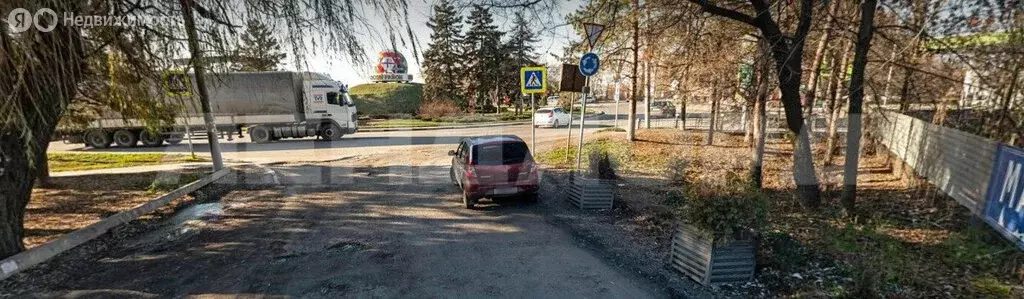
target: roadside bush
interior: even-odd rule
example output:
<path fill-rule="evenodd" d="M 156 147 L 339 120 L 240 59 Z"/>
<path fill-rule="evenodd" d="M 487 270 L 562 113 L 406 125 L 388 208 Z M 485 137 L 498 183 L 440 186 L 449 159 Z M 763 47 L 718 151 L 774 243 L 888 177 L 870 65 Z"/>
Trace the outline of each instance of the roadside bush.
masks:
<path fill-rule="evenodd" d="M 686 192 L 686 203 L 682 208 L 681 214 L 683 222 L 700 228 L 717 240 L 724 240 L 728 236 L 732 236 L 736 229 L 748 228 L 758 231 L 766 224 L 766 196 L 738 173 L 729 173 L 724 183 L 710 183 L 705 181 L 693 182 Z"/>
<path fill-rule="evenodd" d="M 525 113 L 518 115 L 514 113 L 504 113 L 499 116 L 499 120 L 505 121 L 509 121 L 522 120 L 531 119 L 532 115 Z"/>
<path fill-rule="evenodd" d="M 670 160 L 667 166 L 667 179 L 669 180 L 669 184 L 677 186 L 682 186 L 686 185 L 686 171 L 689 164 L 689 160 L 683 157 L 679 156 L 673 156 Z"/>
<path fill-rule="evenodd" d="M 591 150 L 588 155 L 590 176 L 595 178 L 604 179 L 616 179 L 617 176 L 612 164 L 611 159 L 608 152 L 603 150 Z"/>
<path fill-rule="evenodd" d="M 440 121 L 441 118 L 447 116 L 453 116 L 458 114 L 461 112 L 457 105 L 454 103 L 446 101 L 433 100 L 425 103 L 417 109 L 417 115 L 420 119 L 425 120 Z"/>

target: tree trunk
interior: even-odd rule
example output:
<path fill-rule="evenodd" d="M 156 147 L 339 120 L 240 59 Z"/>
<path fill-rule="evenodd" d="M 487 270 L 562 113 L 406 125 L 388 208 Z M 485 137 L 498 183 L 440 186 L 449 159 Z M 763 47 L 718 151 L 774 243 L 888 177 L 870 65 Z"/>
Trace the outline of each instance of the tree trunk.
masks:
<path fill-rule="evenodd" d="M 755 126 L 754 121 L 750 120 L 753 118 L 752 113 L 751 114 L 754 105 L 752 101 L 747 101 L 747 105 L 744 105 L 741 120 L 742 124 L 744 128 L 744 138 L 743 143 L 749 147 L 753 147 L 753 135 L 755 130 Z"/>
<path fill-rule="evenodd" d="M 750 174 L 751 182 L 759 189 L 763 189 L 763 161 L 765 145 L 766 125 L 766 102 L 769 95 L 769 87 L 770 69 L 767 45 L 764 40 L 760 40 L 758 45 L 762 50 L 762 54 L 758 56 L 756 71 L 757 74 L 756 89 L 752 112 L 753 122 L 753 137 L 752 158 L 750 170 Z"/>
<path fill-rule="evenodd" d="M 37 185 L 41 187 L 48 187 L 52 186 L 51 182 L 50 173 L 48 165 L 48 155 L 41 155 L 40 161 L 38 165 L 39 169 L 38 175 L 36 180 Z"/>
<path fill-rule="evenodd" d="M 638 68 L 639 60 L 639 13 L 640 9 L 639 0 L 634 0 L 633 38 L 633 43 L 632 48 L 633 56 L 631 84 L 630 111 L 627 120 L 627 140 L 631 142 L 636 140 L 636 100 L 638 96 L 638 88 L 639 72 Z"/>
<path fill-rule="evenodd" d="M 179 0 L 182 10 L 184 23 L 188 38 L 188 46 L 190 51 L 198 95 L 200 99 L 201 107 L 205 124 L 208 142 L 210 149 L 212 162 L 214 172 L 223 168 L 223 164 L 216 126 L 209 101 L 210 97 L 205 82 L 205 77 L 206 67 L 200 47 L 194 21 L 193 10 L 194 0 Z"/>
<path fill-rule="evenodd" d="M 686 129 L 686 125 L 687 117 L 686 112 L 687 114 L 687 100 L 685 96 L 684 96 L 681 102 L 681 111 L 680 115 L 681 119 L 681 130 L 685 131 Z"/>
<path fill-rule="evenodd" d="M 820 76 L 820 70 L 827 46 L 831 38 L 834 16 L 842 1 L 834 1 L 830 3 L 829 14 L 826 18 L 824 31 L 816 49 L 811 65 L 811 70 L 807 85 L 807 90 L 804 96 L 806 100 L 806 110 L 805 115 L 809 118 L 813 118 L 813 109 L 816 96 L 817 87 Z"/>
<path fill-rule="evenodd" d="M 652 96 L 651 79 L 650 52 L 645 55 L 648 56 L 645 60 L 644 73 L 644 87 L 645 103 L 644 107 L 645 111 L 644 126 L 645 129 L 651 129 L 651 106 Z"/>
<path fill-rule="evenodd" d="M 1011 74 L 1009 85 L 1004 93 L 998 120 L 992 135 L 997 140 L 1004 140 L 1004 136 L 999 136 L 1003 132 L 1007 132 L 1004 127 L 1005 122 L 1010 116 L 1010 110 L 1016 90 L 1016 87 L 1022 67 L 1024 67 L 1024 63 L 1021 63 L 1019 59 L 1015 64 L 1015 65 Z"/>
<path fill-rule="evenodd" d="M 31 190 L 44 162 L 46 152 L 61 114 L 73 98 L 84 67 L 83 59 L 82 38 L 78 30 L 68 26 L 56 26 L 52 32 L 41 33 L 31 29 L 21 35 L 19 41 L 14 41 L 6 31 L 0 30 L 0 53 L 5 53 L 0 59 L 0 74 L 24 74 L 21 78 L 14 76 L 0 76 L 0 94 L 7 96 L 4 105 L 0 105 L 0 116 L 22 120 L 0 124 L 0 259 L 12 256 L 24 250 L 23 240 L 24 234 L 23 222 L 25 209 L 31 197 Z M 78 14 L 78 1 L 45 1 L 37 6 L 50 8 L 56 11 Z M 17 79 L 22 80 L 20 84 L 14 84 Z"/>
<path fill-rule="evenodd" d="M 901 89 L 901 94 L 899 106 L 899 113 L 906 113 L 909 108 L 911 97 L 910 91 L 913 84 L 913 70 L 908 67 L 904 67 L 903 78 Z"/>
<path fill-rule="evenodd" d="M 826 140 L 823 165 L 831 165 L 836 148 L 836 135 L 838 119 L 842 106 L 838 104 L 839 90 L 845 80 L 845 72 L 848 62 L 849 47 L 843 47 L 843 52 L 841 58 L 835 61 L 834 67 L 839 70 L 832 73 L 837 75 L 834 78 L 834 84 L 830 89 L 835 88 L 834 92 L 830 94 L 826 104 L 826 113 L 828 130 Z"/>
<path fill-rule="evenodd" d="M 810 142 L 810 129 L 802 115 L 800 96 L 800 74 L 801 70 L 800 61 L 796 55 L 792 55 L 792 50 L 779 31 L 770 29 L 766 35 L 771 44 L 772 55 L 776 65 L 776 70 L 787 127 L 796 136 L 793 140 L 794 155 L 793 176 L 802 205 L 807 209 L 816 209 L 820 204 L 820 185 L 815 171 Z"/>
<path fill-rule="evenodd" d="M 861 4 L 861 19 L 853 64 L 853 70 L 851 75 L 848 120 L 847 146 L 844 171 L 844 187 L 840 201 L 846 215 L 853 215 L 855 210 L 857 179 L 857 172 L 859 164 L 860 146 L 862 127 L 862 108 L 864 93 L 863 86 L 868 54 L 873 33 L 873 24 L 877 0 L 864 0 Z"/>
<path fill-rule="evenodd" d="M 713 145 L 713 139 L 716 128 L 717 116 L 719 102 L 719 98 L 720 94 L 718 90 L 718 85 L 716 81 L 712 88 L 712 95 L 710 113 L 709 123 L 709 127 L 707 135 L 706 145 Z"/>

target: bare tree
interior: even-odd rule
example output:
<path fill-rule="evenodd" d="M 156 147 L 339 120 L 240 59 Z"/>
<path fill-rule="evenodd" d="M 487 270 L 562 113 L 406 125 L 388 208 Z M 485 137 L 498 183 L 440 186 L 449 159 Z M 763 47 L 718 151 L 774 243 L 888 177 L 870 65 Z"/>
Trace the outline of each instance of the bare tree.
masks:
<path fill-rule="evenodd" d="M 857 188 L 857 172 L 859 164 L 860 146 L 862 127 L 862 109 L 864 94 L 864 81 L 868 56 L 874 31 L 874 18 L 878 0 L 864 0 L 861 4 L 861 18 L 855 49 L 850 85 L 850 98 L 849 102 L 847 144 L 844 169 L 844 187 L 841 199 L 841 205 L 848 215 L 854 214 Z"/>
<path fill-rule="evenodd" d="M 239 4 L 223 0 L 204 2 L 204 7 L 191 0 L 157 1 L 145 4 L 134 1 L 95 1 L 17 0 L 0 3 L 0 10 L 9 12 L 19 7 L 32 11 L 47 7 L 57 14 L 53 17 L 45 16 L 39 19 L 42 28 L 53 28 L 47 32 L 31 28 L 15 33 L 11 26 L 4 26 L 0 35 L 0 73 L 15 76 L 0 76 L 0 94 L 5 98 L 0 104 L 0 201 L 3 207 L 0 216 L 0 259 L 24 250 L 22 242 L 24 210 L 29 201 L 35 179 L 43 169 L 41 165 L 59 120 L 67 108 L 80 98 L 87 98 L 94 83 L 89 78 L 98 72 L 88 62 L 90 57 L 116 52 L 120 54 L 129 70 L 154 82 L 160 77 L 171 57 L 186 53 L 179 45 L 187 41 L 193 50 L 221 55 L 230 53 L 229 38 L 224 37 L 233 33 L 235 20 L 242 18 L 257 18 L 284 23 L 297 66 L 303 67 L 305 51 L 324 49 L 343 54 L 356 62 L 362 62 L 364 52 L 357 36 L 365 8 L 401 15 L 405 13 L 405 2 L 401 0 L 359 3 L 316 0 L 301 2 L 279 2 L 271 0 L 249 1 Z M 140 24 L 130 27 L 104 27 L 82 28 L 60 23 L 57 17 L 65 14 L 80 15 L 96 15 L 111 14 L 141 18 L 174 18 L 179 21 L 169 24 Z M 182 37 L 182 18 L 182 8 L 194 10 L 195 36 Z M 196 72 L 203 73 L 202 58 L 193 51 L 191 57 Z M 315 35 L 319 41 L 311 47 L 305 40 Z"/>
<path fill-rule="evenodd" d="M 808 127 L 803 117 L 800 90 L 804 45 L 811 26 L 814 4 L 812 0 L 800 0 L 796 27 L 791 35 L 783 32 L 783 28 L 774 17 L 771 4 L 765 0 L 750 0 L 745 4 L 734 1 L 729 2 L 731 7 L 721 6 L 702 0 L 688 0 L 706 12 L 751 26 L 759 30 L 769 43 L 779 81 L 778 85 L 782 95 L 782 101 L 786 116 L 787 128 L 796 136 L 793 140 L 794 154 L 793 177 L 797 187 L 801 203 L 805 208 L 814 209 L 820 205 L 820 188 L 811 153 Z M 752 11 L 750 15 L 743 11 Z"/>

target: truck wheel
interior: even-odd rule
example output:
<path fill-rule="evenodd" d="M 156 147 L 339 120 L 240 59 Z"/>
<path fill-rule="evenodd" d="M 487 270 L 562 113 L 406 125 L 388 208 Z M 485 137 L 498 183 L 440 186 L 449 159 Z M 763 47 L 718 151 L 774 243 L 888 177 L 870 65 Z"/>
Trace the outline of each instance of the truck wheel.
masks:
<path fill-rule="evenodd" d="M 119 148 L 126 148 L 135 147 L 138 142 L 138 136 L 134 133 L 128 130 L 117 130 L 113 135 L 113 140 Z"/>
<path fill-rule="evenodd" d="M 163 144 L 164 138 L 158 133 L 153 133 L 148 130 L 142 130 L 139 134 L 139 139 L 144 146 L 153 147 L 160 146 Z"/>
<path fill-rule="evenodd" d="M 170 145 L 176 145 L 180 144 L 183 140 L 184 135 L 180 134 L 170 134 L 172 135 L 168 135 L 168 137 L 164 140 Z"/>
<path fill-rule="evenodd" d="M 328 125 L 321 130 L 320 135 L 323 139 L 331 141 L 336 141 L 341 139 L 343 135 L 342 129 L 337 125 L 332 123 Z"/>
<path fill-rule="evenodd" d="M 271 134 L 268 128 L 263 126 L 256 126 L 250 128 L 248 133 L 250 137 L 252 142 L 257 143 L 268 143 L 272 140 Z"/>
<path fill-rule="evenodd" d="M 85 138 L 86 143 L 94 148 L 102 149 L 110 146 L 112 142 L 110 134 L 100 129 L 95 129 L 87 132 Z"/>

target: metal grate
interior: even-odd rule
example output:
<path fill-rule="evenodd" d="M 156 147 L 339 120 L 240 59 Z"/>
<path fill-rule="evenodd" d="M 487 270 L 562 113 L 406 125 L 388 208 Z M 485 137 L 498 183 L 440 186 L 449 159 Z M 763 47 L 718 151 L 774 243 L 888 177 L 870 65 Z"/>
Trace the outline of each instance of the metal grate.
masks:
<path fill-rule="evenodd" d="M 701 236 L 695 227 L 684 225 L 674 234 L 671 246 L 670 263 L 673 268 L 694 280 L 705 285 L 712 285 L 747 282 L 753 278 L 755 267 L 755 239 L 735 240 L 726 244 L 716 244 L 709 238 Z"/>
<path fill-rule="evenodd" d="M 568 193 L 568 200 L 581 209 L 612 209 L 614 201 L 614 194 L 613 183 L 605 180 L 595 179 L 575 176 L 571 176 Z"/>

